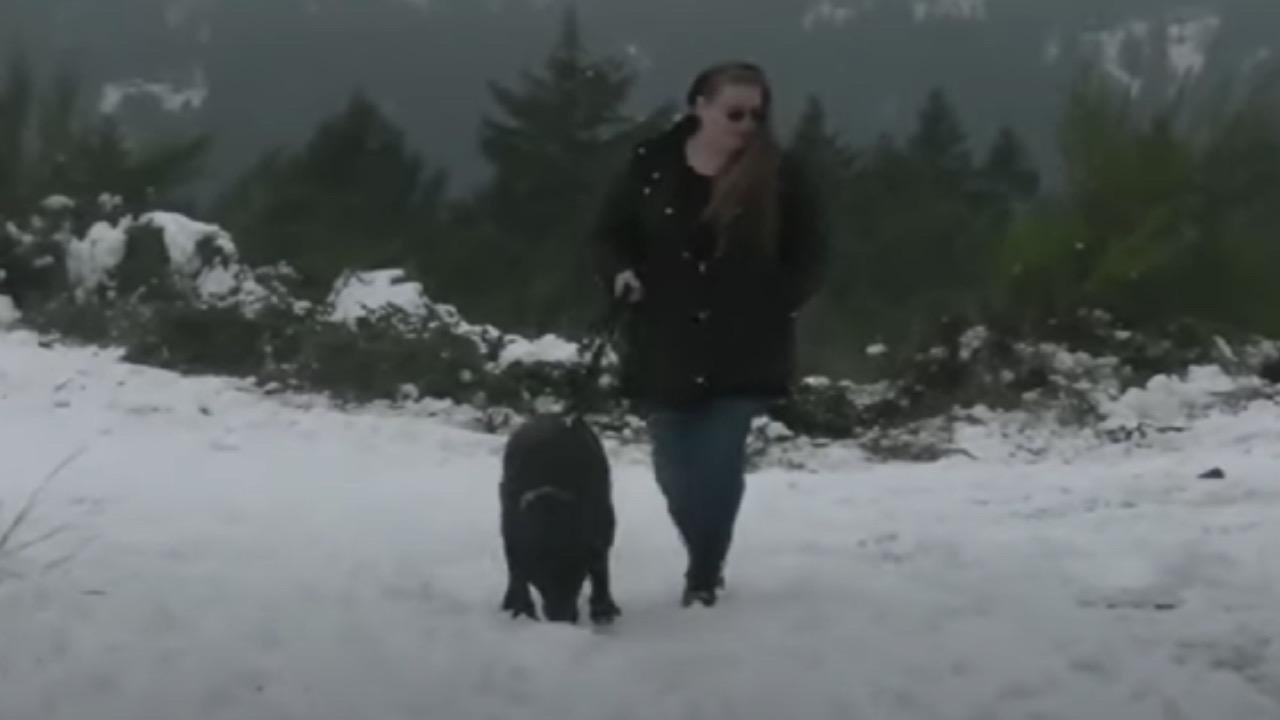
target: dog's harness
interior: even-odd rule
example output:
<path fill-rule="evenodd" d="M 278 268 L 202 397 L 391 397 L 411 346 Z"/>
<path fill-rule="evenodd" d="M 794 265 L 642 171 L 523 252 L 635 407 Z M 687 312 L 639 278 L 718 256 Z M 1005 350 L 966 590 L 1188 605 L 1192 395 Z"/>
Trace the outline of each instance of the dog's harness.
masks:
<path fill-rule="evenodd" d="M 520 510 L 523 511 L 530 505 L 537 500 L 544 497 L 555 497 L 562 500 L 569 501 L 573 499 L 572 495 L 560 488 L 553 486 L 543 486 L 527 491 L 520 496 L 518 501 Z"/>

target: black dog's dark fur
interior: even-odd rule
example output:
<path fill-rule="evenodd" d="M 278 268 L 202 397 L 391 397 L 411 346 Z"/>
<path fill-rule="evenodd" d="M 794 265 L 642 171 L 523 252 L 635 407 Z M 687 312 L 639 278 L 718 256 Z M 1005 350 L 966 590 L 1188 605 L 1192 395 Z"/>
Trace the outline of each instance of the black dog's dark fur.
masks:
<path fill-rule="evenodd" d="M 616 532 L 616 519 L 612 500 L 610 467 L 603 445 L 594 430 L 578 415 L 549 414 L 533 417 L 510 436 L 504 450 L 502 479 L 500 485 L 501 531 L 510 582 L 501 609 L 518 616 L 537 617 L 530 588 L 536 588 L 542 600 L 543 617 L 548 621 L 576 623 L 579 617 L 578 600 L 586 580 L 590 578 L 589 618 L 596 623 L 611 622 L 621 613 L 610 590 L 609 558 Z"/>

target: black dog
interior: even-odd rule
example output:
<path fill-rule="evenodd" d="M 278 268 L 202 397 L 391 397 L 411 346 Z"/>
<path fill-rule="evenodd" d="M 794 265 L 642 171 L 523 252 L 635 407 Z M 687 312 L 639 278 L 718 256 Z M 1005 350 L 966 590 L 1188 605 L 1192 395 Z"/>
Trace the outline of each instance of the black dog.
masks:
<path fill-rule="evenodd" d="M 588 613 L 593 623 L 611 622 L 621 613 L 610 591 L 609 557 L 616 533 L 616 519 L 612 500 L 610 466 L 601 439 L 579 414 L 545 414 L 530 419 L 511 435 L 504 450 L 502 479 L 500 484 L 501 530 L 510 582 L 501 608 L 515 616 L 537 617 L 530 587 L 536 588 L 542 600 L 543 616 L 547 621 L 577 623 L 579 616 L 578 600 L 587 577 L 592 581 Z"/>

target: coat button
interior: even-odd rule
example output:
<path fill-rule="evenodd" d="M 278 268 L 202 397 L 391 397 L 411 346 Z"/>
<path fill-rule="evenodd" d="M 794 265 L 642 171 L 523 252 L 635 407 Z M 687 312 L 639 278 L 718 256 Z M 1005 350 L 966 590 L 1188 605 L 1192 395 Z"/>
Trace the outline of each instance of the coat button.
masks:
<path fill-rule="evenodd" d="M 698 272 L 701 274 L 706 274 L 707 270 L 706 263 L 698 263 Z"/>
<path fill-rule="evenodd" d="M 706 380 L 705 376 L 698 376 L 694 378 L 696 385 L 706 385 Z"/>
<path fill-rule="evenodd" d="M 704 323 L 708 320 L 709 316 L 709 312 L 705 310 L 699 310 L 695 315 L 696 321 L 700 323 Z"/>
<path fill-rule="evenodd" d="M 672 207 L 669 206 L 664 209 L 664 213 L 667 215 L 672 215 L 674 211 Z"/>

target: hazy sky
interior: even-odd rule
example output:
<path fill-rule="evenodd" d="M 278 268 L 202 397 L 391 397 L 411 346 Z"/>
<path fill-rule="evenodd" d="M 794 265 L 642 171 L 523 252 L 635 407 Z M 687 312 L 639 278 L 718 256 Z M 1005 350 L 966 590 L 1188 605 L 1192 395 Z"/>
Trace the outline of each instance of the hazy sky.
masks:
<path fill-rule="evenodd" d="M 1213 68 L 1236 70 L 1280 36 L 1280 3 L 1275 0 L 1223 0 L 1200 4 L 1214 13 L 1191 11 L 1172 0 L 871 0 L 585 0 L 579 3 L 590 46 L 626 57 L 642 75 L 635 101 L 643 107 L 680 96 L 689 77 L 704 64 L 727 56 L 746 57 L 766 64 L 774 76 L 784 117 L 790 116 L 809 92 L 822 96 L 839 126 L 860 141 L 881 130 L 902 130 L 931 85 L 946 85 L 979 137 L 987 137 L 999 123 L 1012 122 L 1044 145 L 1051 131 L 1059 88 L 1075 58 L 1088 57 L 1109 62 L 1116 80 L 1148 92 L 1169 80 L 1172 57 L 1205 57 Z M 95 90 L 111 82 L 129 114 L 155 114 L 157 96 L 201 102 L 168 119 L 211 129 L 219 136 L 217 167 L 221 175 L 275 143 L 300 142 L 319 118 L 337 108 L 350 90 L 360 85 L 380 100 L 427 156 L 452 168 L 460 181 L 469 182 L 482 174 L 474 146 L 477 119 L 491 107 L 485 85 L 490 79 L 511 80 L 545 53 L 559 25 L 559 4 L 548 0 L 432 0 L 426 6 L 413 0 L 2 0 L 0 35 L 20 34 L 45 59 L 55 56 L 78 67 Z"/>

